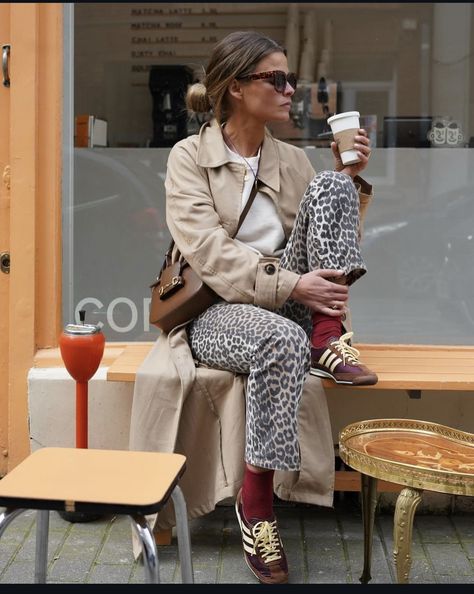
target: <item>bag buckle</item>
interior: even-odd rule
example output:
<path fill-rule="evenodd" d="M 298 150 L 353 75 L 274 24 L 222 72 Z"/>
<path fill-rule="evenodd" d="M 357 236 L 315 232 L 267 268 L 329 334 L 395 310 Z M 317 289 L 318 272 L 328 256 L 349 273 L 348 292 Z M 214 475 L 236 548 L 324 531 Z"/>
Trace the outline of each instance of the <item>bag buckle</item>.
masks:
<path fill-rule="evenodd" d="M 174 276 L 169 283 L 159 287 L 159 293 L 160 299 L 163 299 L 171 294 L 176 290 L 184 285 L 183 278 L 180 276 Z"/>

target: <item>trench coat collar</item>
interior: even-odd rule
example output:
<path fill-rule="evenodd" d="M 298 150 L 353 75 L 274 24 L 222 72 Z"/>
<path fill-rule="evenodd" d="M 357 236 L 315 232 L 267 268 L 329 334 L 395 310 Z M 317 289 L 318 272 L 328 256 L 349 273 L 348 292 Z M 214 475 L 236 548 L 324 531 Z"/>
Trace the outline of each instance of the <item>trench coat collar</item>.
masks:
<path fill-rule="evenodd" d="M 199 134 L 199 144 L 197 156 L 197 163 L 199 166 L 212 168 L 217 167 L 230 162 L 226 149 L 221 129 L 217 121 L 214 119 L 210 122 L 206 122 L 201 128 Z M 266 128 L 265 135 L 260 156 L 260 165 L 258 173 L 258 179 L 265 185 L 278 192 L 280 189 L 280 159 L 275 139 Z"/>

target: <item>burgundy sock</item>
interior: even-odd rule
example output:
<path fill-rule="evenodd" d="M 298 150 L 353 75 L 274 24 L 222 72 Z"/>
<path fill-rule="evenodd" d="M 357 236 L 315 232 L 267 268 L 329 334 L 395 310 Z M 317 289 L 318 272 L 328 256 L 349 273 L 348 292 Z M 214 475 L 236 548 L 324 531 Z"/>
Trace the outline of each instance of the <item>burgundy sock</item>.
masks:
<path fill-rule="evenodd" d="M 242 488 L 242 504 L 245 518 L 249 521 L 255 519 L 270 519 L 273 515 L 273 482 L 274 470 L 269 470 L 257 473 L 250 470 L 246 465 Z"/>
<path fill-rule="evenodd" d="M 311 341 L 312 346 L 319 348 L 325 346 L 329 338 L 334 336 L 339 337 L 342 335 L 342 321 L 340 317 L 332 317 L 318 312 L 314 312 L 312 317 L 313 327 Z"/>

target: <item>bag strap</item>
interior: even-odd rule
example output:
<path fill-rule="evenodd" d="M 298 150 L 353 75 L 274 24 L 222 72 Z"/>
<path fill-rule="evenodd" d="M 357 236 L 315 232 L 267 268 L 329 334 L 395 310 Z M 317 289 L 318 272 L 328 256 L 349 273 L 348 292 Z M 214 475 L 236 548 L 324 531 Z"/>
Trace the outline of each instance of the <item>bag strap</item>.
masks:
<path fill-rule="evenodd" d="M 258 180 L 256 179 L 254 184 L 253 184 L 251 192 L 246 204 L 241 214 L 239 219 L 237 228 L 233 236 L 234 239 L 237 234 L 239 230 L 245 219 L 252 205 L 258 191 Z"/>

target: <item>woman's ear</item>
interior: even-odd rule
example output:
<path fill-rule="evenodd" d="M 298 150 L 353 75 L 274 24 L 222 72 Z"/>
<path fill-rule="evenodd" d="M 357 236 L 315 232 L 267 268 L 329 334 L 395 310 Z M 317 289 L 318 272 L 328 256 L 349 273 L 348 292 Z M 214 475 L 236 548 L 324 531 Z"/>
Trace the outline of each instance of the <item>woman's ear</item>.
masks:
<path fill-rule="evenodd" d="M 236 99 L 241 99 L 242 97 L 242 88 L 240 83 L 238 80 L 234 79 L 230 85 L 228 89 L 228 91 L 231 96 Z"/>

